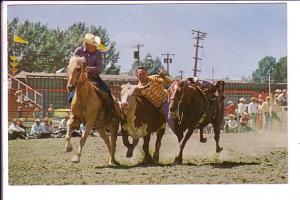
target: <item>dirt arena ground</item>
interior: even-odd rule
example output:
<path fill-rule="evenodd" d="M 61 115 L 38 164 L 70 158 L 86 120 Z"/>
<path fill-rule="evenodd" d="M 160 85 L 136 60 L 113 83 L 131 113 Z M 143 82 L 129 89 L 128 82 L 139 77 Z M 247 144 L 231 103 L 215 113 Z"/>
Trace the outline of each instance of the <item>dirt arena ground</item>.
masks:
<path fill-rule="evenodd" d="M 108 152 L 103 141 L 100 137 L 89 137 L 83 150 L 81 162 L 76 164 L 70 162 L 73 153 L 63 153 L 64 139 L 17 140 L 8 141 L 9 161 L 8 165 L 9 171 L 9 185 L 86 185 L 135 184 L 240 184 L 245 183 L 250 184 L 254 183 L 259 184 L 288 183 L 287 136 L 287 130 L 265 133 L 239 133 L 231 134 L 221 133 L 220 145 L 225 149 L 219 154 L 215 153 L 215 143 L 213 138 L 213 134 L 204 134 L 208 139 L 207 143 L 199 143 L 199 133 L 194 133 L 188 142 L 183 154 L 183 165 L 171 165 L 179 149 L 179 145 L 175 135 L 168 130 L 163 138 L 160 154 L 160 165 L 151 166 L 139 165 L 143 158 L 142 147 L 142 140 L 140 140 L 138 147 L 135 149 L 133 157 L 129 159 L 124 157 L 126 150 L 122 142 L 122 138 L 118 136 L 116 158 L 123 166 L 114 167 L 108 166 Z M 154 151 L 155 135 L 151 140 L 151 151 Z M 72 143 L 77 145 L 79 138 L 72 138 Z"/>

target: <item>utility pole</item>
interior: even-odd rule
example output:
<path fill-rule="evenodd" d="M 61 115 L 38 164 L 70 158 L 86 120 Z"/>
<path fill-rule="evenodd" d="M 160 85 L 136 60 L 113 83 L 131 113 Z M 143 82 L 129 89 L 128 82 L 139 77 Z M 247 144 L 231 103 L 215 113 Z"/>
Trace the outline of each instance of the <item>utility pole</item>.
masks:
<path fill-rule="evenodd" d="M 194 77 L 198 76 L 197 75 L 197 72 L 201 72 L 201 70 L 198 70 L 197 67 L 198 60 L 202 60 L 202 59 L 198 57 L 198 48 L 200 48 L 198 47 L 203 48 L 203 44 L 202 46 L 200 45 L 199 44 L 201 39 L 201 41 L 203 41 L 207 34 L 207 33 L 202 32 L 200 31 L 192 30 L 192 34 L 195 34 L 196 32 L 197 36 L 195 37 L 196 41 L 196 45 L 194 45 L 196 48 L 195 57 L 192 57 L 195 59 L 194 70 L 193 68 L 194 73 Z"/>
<path fill-rule="evenodd" d="M 212 67 L 212 80 L 214 83 L 214 67 Z"/>
<path fill-rule="evenodd" d="M 183 78 L 183 72 L 185 72 L 181 70 L 179 71 L 181 79 L 182 81 Z"/>
<path fill-rule="evenodd" d="M 167 63 L 167 72 L 169 75 L 169 63 L 172 63 L 172 58 L 169 57 L 172 56 L 173 56 L 174 58 L 175 54 L 165 53 L 167 54 L 161 54 L 162 56 L 166 56 L 166 58 L 164 58 L 164 63 Z"/>
<path fill-rule="evenodd" d="M 137 59 L 138 65 L 140 65 L 140 47 L 144 47 L 144 45 L 142 44 L 137 44 L 132 48 L 137 48 L 137 51 L 134 51 L 134 59 Z"/>

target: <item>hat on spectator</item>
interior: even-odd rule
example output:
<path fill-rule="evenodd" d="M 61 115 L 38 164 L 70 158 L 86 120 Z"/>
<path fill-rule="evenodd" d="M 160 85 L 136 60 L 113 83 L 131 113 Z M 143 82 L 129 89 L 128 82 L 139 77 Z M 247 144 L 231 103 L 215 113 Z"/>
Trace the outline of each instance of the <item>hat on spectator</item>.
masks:
<path fill-rule="evenodd" d="M 275 92 L 276 93 L 281 93 L 281 90 L 280 89 L 276 89 Z"/>
<path fill-rule="evenodd" d="M 248 116 L 249 114 L 246 112 L 243 113 L 244 116 Z"/>
<path fill-rule="evenodd" d="M 258 100 L 257 99 L 256 97 L 253 97 L 249 100 L 254 101 Z"/>
<path fill-rule="evenodd" d="M 245 100 L 242 96 L 239 100 L 239 101 L 243 101 L 244 103 Z"/>
<path fill-rule="evenodd" d="M 35 121 L 36 122 L 40 122 L 42 120 L 40 118 L 36 118 Z"/>
<path fill-rule="evenodd" d="M 18 121 L 23 122 L 24 122 L 24 118 L 19 118 Z"/>
<path fill-rule="evenodd" d="M 231 115 L 230 113 L 229 118 L 234 118 L 235 117 L 232 113 Z"/>
<path fill-rule="evenodd" d="M 230 101 L 227 102 L 227 104 L 232 104 L 234 102 L 230 100 Z"/>

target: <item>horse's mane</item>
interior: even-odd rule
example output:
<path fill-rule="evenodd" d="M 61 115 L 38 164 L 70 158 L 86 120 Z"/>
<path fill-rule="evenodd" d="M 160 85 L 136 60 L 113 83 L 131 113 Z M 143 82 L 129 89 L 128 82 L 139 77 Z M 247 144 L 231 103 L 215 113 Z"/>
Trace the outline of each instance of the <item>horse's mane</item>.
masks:
<path fill-rule="evenodd" d="M 68 69 L 70 66 L 83 66 L 83 65 L 85 62 L 85 58 L 83 57 L 76 56 L 72 56 L 69 61 Z"/>

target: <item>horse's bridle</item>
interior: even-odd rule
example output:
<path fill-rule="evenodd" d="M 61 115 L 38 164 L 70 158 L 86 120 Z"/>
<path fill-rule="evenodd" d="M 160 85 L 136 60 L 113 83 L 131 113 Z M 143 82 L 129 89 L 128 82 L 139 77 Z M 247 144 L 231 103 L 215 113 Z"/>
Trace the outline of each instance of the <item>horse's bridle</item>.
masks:
<path fill-rule="evenodd" d="M 84 62 L 80 68 L 81 71 L 80 72 L 78 75 L 76 82 L 76 87 L 84 84 L 88 79 L 87 77 L 83 82 L 79 83 L 78 82 L 80 78 L 80 76 L 83 72 L 86 73 L 86 63 Z"/>

